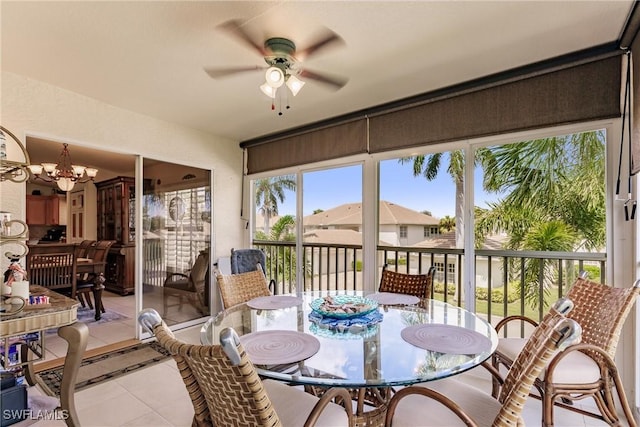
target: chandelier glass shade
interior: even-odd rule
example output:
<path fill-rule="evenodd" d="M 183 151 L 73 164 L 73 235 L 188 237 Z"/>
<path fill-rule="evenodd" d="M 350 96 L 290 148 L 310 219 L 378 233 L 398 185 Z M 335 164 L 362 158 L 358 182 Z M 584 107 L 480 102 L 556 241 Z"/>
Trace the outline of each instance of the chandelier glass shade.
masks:
<path fill-rule="evenodd" d="M 63 148 L 57 163 L 42 163 L 39 165 L 29 165 L 28 168 L 35 178 L 47 182 L 56 182 L 57 186 L 63 191 L 68 191 L 72 190 L 76 182 L 81 183 L 87 182 L 94 179 L 99 169 L 72 164 L 68 144 L 64 143 Z M 43 177 L 43 171 L 45 174 Z"/>

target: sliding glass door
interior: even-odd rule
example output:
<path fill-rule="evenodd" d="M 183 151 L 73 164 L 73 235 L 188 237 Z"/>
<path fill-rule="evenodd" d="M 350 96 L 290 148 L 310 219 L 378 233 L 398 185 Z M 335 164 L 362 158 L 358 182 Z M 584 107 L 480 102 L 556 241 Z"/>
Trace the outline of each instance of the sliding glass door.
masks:
<path fill-rule="evenodd" d="M 211 202 L 210 171 L 156 160 L 143 159 L 142 219 L 142 307 L 156 309 L 168 325 L 182 324 L 210 314 L 209 292 L 211 253 Z"/>

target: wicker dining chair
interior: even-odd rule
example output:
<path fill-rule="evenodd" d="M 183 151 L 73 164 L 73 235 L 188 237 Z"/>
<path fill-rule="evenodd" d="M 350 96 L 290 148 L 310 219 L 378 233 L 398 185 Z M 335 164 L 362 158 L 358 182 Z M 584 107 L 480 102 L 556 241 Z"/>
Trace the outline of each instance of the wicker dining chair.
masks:
<path fill-rule="evenodd" d="M 583 331 L 583 339 L 581 344 L 569 347 L 550 362 L 548 367 L 536 380 L 534 384 L 542 400 L 542 425 L 548 427 L 554 426 L 554 405 L 602 420 L 611 425 L 620 425 L 620 418 L 617 408 L 618 403 L 630 426 L 636 426 L 614 359 L 622 327 L 640 291 L 640 279 L 630 288 L 616 288 L 588 280 L 583 272 L 576 280 L 566 295 L 574 302 L 574 308 L 567 316 L 581 324 Z M 492 357 L 492 365 L 497 369 L 503 366 L 508 368 L 526 340 L 522 338 L 501 338 L 496 351 Z M 600 413 L 591 412 L 573 405 L 574 401 L 581 400 L 589 397 L 593 398 Z M 495 329 L 499 332 L 512 321 L 525 321 L 535 326 L 535 321 L 519 316 L 510 316 L 497 324 Z"/>
<path fill-rule="evenodd" d="M 268 281 L 260 265 L 256 263 L 256 270 L 238 274 L 223 274 L 218 271 L 216 275 L 218 285 L 223 305 L 227 308 L 246 302 L 256 297 L 267 296 L 271 295 L 268 285 Z"/>
<path fill-rule="evenodd" d="M 520 415 L 535 379 L 553 356 L 566 346 L 579 342 L 581 337 L 581 329 L 578 323 L 563 316 L 557 316 L 555 324 L 548 323 L 550 327 L 548 331 L 532 335 L 529 339 L 528 344 L 518 356 L 506 376 L 498 399 L 483 391 L 453 377 L 445 380 L 429 382 L 423 385 L 407 387 L 396 392 L 389 404 L 386 419 L 386 426 L 402 427 L 407 426 L 455 426 L 453 425 L 506 427 L 524 425 Z"/>
<path fill-rule="evenodd" d="M 261 380 L 243 348 L 235 331 L 230 328 L 224 329 L 220 335 L 221 345 L 193 345 L 177 340 L 156 311 L 152 309 L 145 309 L 137 316 L 140 325 L 155 336 L 159 344 L 169 351 L 175 360 L 194 407 L 194 415 L 192 426 L 234 426 L 243 427 L 262 426 L 266 427 L 287 426 L 323 426 L 332 427 L 353 425 L 353 414 L 350 396 L 346 389 L 334 388 L 326 392 L 322 398 L 318 398 L 297 388 L 272 380 Z M 344 407 L 332 402 L 334 400 L 344 403 Z"/>
<path fill-rule="evenodd" d="M 388 265 L 384 264 L 380 282 L 378 292 L 387 292 L 411 295 L 421 298 L 431 298 L 433 283 L 435 272 L 435 267 L 431 266 L 426 274 L 406 274 L 394 271 L 388 269 Z"/>

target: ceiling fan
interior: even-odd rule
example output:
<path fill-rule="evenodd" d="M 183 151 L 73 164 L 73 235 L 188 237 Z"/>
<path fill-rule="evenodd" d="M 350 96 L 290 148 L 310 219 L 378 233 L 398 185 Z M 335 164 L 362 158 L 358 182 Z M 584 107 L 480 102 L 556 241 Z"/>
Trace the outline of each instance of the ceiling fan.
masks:
<path fill-rule="evenodd" d="M 342 88 L 349 79 L 327 73 L 312 71 L 302 65 L 302 61 L 315 54 L 322 49 L 345 43 L 341 37 L 328 29 L 306 48 L 297 51 L 295 43 L 290 39 L 282 37 L 275 37 L 269 38 L 262 44 L 257 43 L 243 28 L 239 20 L 230 20 L 220 25 L 219 28 L 247 45 L 262 56 L 267 66 L 255 66 L 212 68 L 205 68 L 205 72 L 214 79 L 222 78 L 239 73 L 266 70 L 266 83 L 260 87 L 264 93 L 275 99 L 276 89 L 285 83 L 295 96 L 304 84 L 299 78 L 311 79 L 327 85 L 336 90 Z"/>

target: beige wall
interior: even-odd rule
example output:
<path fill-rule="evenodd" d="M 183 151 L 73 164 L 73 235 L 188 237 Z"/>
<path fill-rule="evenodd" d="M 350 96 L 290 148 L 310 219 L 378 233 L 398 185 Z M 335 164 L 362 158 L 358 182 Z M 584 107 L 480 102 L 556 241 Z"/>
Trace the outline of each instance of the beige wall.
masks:
<path fill-rule="evenodd" d="M 0 83 L 0 116 L 2 125 L 13 133 L 24 143 L 28 134 L 96 148 L 130 154 L 138 154 L 156 159 L 185 164 L 213 170 L 214 185 L 213 192 L 214 237 L 215 257 L 229 255 L 231 247 L 242 247 L 243 227 L 239 216 L 242 161 L 242 153 L 237 142 L 175 124 L 111 106 L 90 98 L 41 82 L 3 71 Z M 0 210 L 10 211 L 15 219 L 25 219 L 25 184 L 2 182 L 0 186 Z M 19 159 L 10 157 L 16 153 L 7 137 L 9 160 Z M 2 270 L 6 269 L 6 260 L 0 256 Z M 1 249 L 3 253 L 7 250 L 5 246 Z"/>

